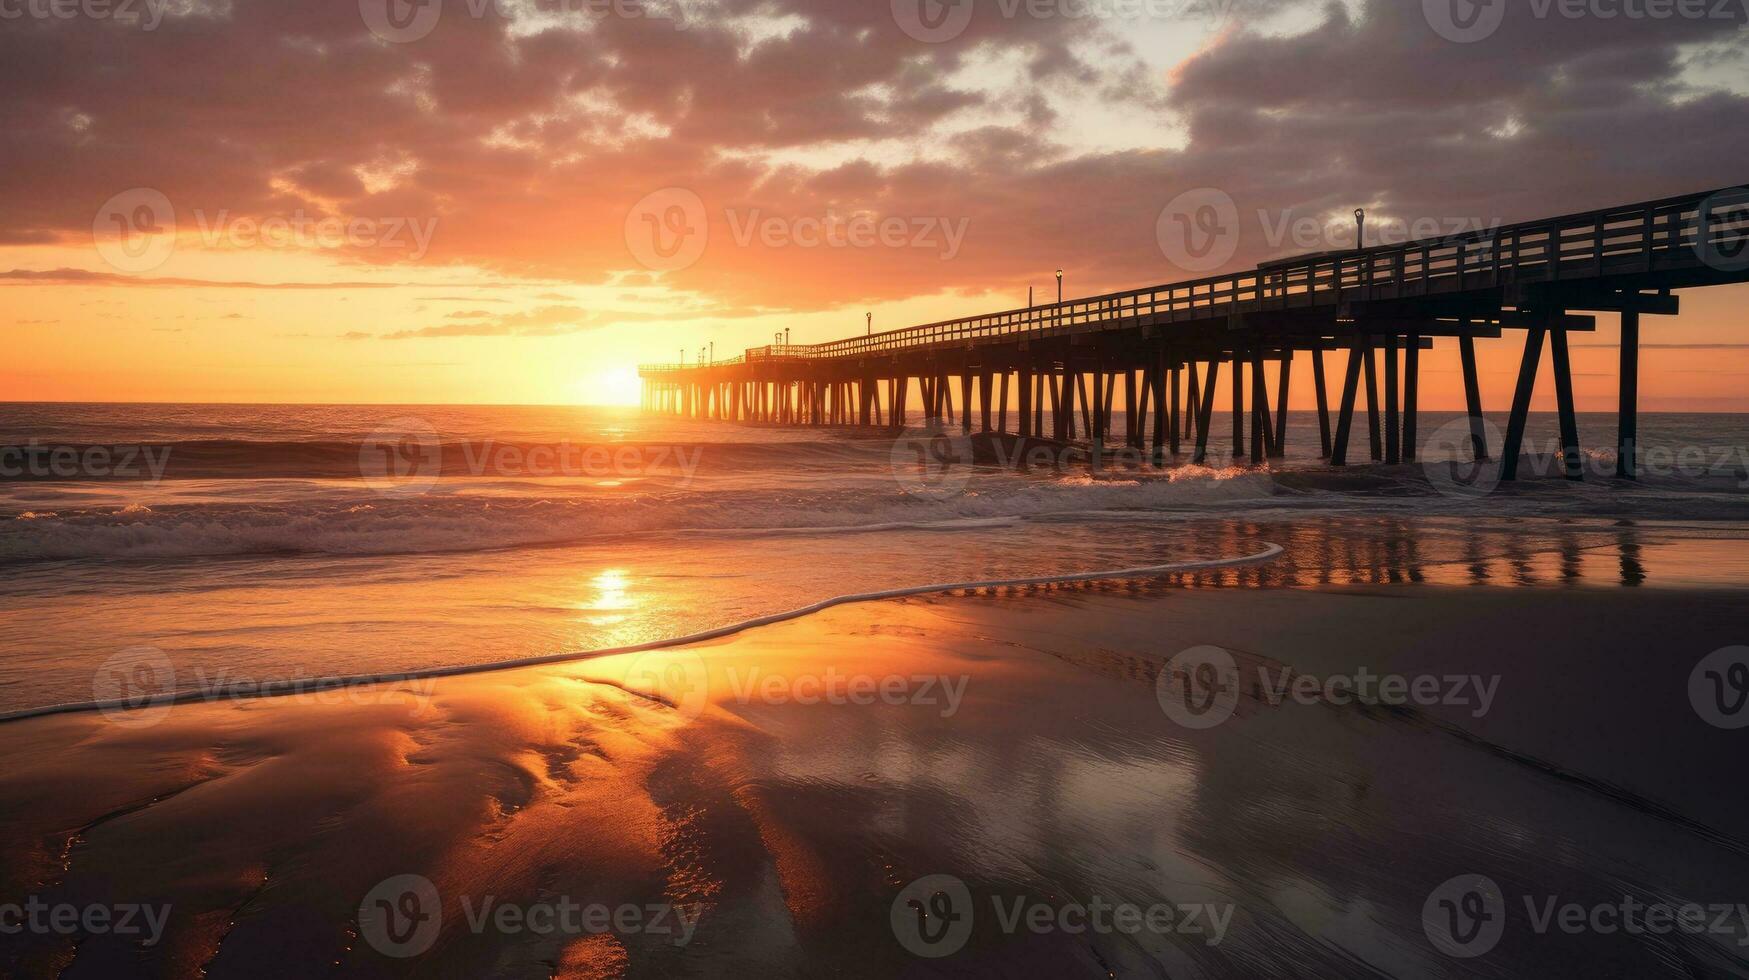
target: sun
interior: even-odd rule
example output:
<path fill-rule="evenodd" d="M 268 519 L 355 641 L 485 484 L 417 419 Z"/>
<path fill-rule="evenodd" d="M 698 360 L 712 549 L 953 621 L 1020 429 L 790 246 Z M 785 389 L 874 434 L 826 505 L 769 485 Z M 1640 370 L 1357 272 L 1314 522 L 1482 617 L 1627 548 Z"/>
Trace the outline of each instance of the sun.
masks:
<path fill-rule="evenodd" d="M 635 405 L 639 403 L 641 394 L 641 383 L 635 366 L 606 368 L 592 372 L 578 379 L 573 385 L 576 404 L 593 405 Z"/>

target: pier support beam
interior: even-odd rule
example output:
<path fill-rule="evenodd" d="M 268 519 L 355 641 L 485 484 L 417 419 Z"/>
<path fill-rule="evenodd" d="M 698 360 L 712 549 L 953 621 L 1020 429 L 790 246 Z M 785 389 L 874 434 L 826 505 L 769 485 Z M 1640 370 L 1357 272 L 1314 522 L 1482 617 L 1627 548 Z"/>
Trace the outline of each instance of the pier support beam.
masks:
<path fill-rule="evenodd" d="M 1476 461 L 1488 460 L 1489 452 L 1480 397 L 1474 337 L 1466 335 L 1459 338 L 1459 347 L 1473 455 Z"/>
<path fill-rule="evenodd" d="M 1538 326 L 1527 330 L 1525 345 L 1502 453 L 1500 477 L 1502 481 L 1516 480 L 1529 408 L 1545 338 L 1546 331 Z"/>
<path fill-rule="evenodd" d="M 1371 457 L 1374 462 L 1381 461 L 1383 457 L 1379 413 L 1379 392 L 1376 351 L 1370 339 L 1365 342 L 1363 360 L 1366 389 L 1366 397 Z"/>
<path fill-rule="evenodd" d="M 1261 464 L 1266 456 L 1268 445 L 1269 409 L 1263 353 L 1259 350 L 1253 352 L 1251 358 L 1252 381 L 1250 459 L 1255 466 Z"/>
<path fill-rule="evenodd" d="M 1233 375 L 1231 383 L 1232 395 L 1232 417 L 1233 439 L 1232 454 L 1233 458 L 1241 458 L 1245 453 L 1244 430 L 1244 382 L 1245 370 L 1243 353 L 1235 350 L 1232 363 Z"/>
<path fill-rule="evenodd" d="M 1366 354 L 1358 343 L 1350 352 L 1345 371 L 1343 387 L 1339 405 L 1339 411 L 1330 460 L 1331 466 L 1345 466 L 1353 421 L 1358 387 Z"/>
<path fill-rule="evenodd" d="M 1637 479 L 1637 400 L 1640 314 L 1636 309 L 1621 313 L 1620 364 L 1620 383 L 1618 409 L 1618 438 L 1616 472 L 1618 478 L 1632 480 Z"/>
<path fill-rule="evenodd" d="M 1332 444 L 1326 379 L 1325 374 L 1324 353 L 1321 347 L 1312 351 L 1313 380 L 1320 436 L 1320 458 L 1327 460 L 1332 456 Z"/>
<path fill-rule="evenodd" d="M 1568 480 L 1583 480 L 1583 461 L 1579 445 L 1567 332 L 1564 328 L 1556 327 L 1550 330 L 1551 348 L 1565 475 Z M 1559 323 L 1559 316 L 1550 321 Z"/>
<path fill-rule="evenodd" d="M 1385 462 L 1389 465 L 1395 465 L 1401 462 L 1401 423 L 1399 407 L 1399 362 L 1397 337 L 1393 334 L 1385 337 L 1383 341 L 1384 355 L 1384 390 Z"/>
<path fill-rule="evenodd" d="M 1409 333 L 1405 353 L 1402 459 L 1406 462 L 1414 462 L 1417 458 L 1420 337 L 1416 333 Z"/>
<path fill-rule="evenodd" d="M 1220 361 L 1219 357 L 1211 357 L 1208 363 L 1207 375 L 1201 391 L 1202 400 L 1197 410 L 1197 432 L 1196 445 L 1193 462 L 1199 464 L 1206 462 L 1214 404 L 1215 391 Z M 1194 364 L 1192 370 L 1194 379 Z"/>
<path fill-rule="evenodd" d="M 1164 466 L 1163 448 L 1168 450 L 1175 458 L 1181 451 L 1181 442 L 1179 416 L 1181 401 L 1181 368 L 1174 362 L 1169 363 L 1169 355 L 1161 353 L 1162 375 L 1159 379 L 1158 401 L 1153 443 L 1156 466 Z"/>
<path fill-rule="evenodd" d="M 1284 348 L 1279 365 L 1279 372 L 1276 411 L 1276 423 L 1271 430 L 1271 456 L 1278 458 L 1285 458 L 1285 436 L 1287 425 L 1291 375 L 1294 353 L 1291 348 Z"/>

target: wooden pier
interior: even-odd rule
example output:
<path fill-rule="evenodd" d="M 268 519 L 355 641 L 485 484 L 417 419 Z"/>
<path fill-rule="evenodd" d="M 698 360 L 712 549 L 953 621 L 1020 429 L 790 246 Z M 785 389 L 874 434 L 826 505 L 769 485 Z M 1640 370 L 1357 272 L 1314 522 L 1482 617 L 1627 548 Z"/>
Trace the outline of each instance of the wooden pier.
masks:
<path fill-rule="evenodd" d="M 1439 339 L 1453 339 L 1461 367 L 1474 458 L 1499 451 L 1502 479 L 1515 479 L 1542 351 L 1551 356 L 1566 476 L 1582 477 L 1568 336 L 1595 330 L 1597 312 L 1621 316 L 1618 477 L 1634 478 L 1640 317 L 1678 314 L 1676 290 L 1749 281 L 1749 190 L 1734 188 L 1500 227 L 1451 237 L 1277 261 L 1249 271 L 945 321 L 811 345 L 764 346 L 721 362 L 640 366 L 644 409 L 701 419 L 801 426 L 902 427 L 913 414 L 958 424 L 962 429 L 1103 446 L 1124 444 L 1160 466 L 1183 460 L 1199 463 L 1228 449 L 1216 426 L 1215 390 L 1222 371 L 1231 371 L 1231 455 L 1257 463 L 1284 454 L 1287 413 L 1296 355 L 1305 351 L 1316 399 L 1321 457 L 1338 467 L 1349 463 L 1359 402 L 1364 398 L 1367 448 L 1372 460 L 1395 463 L 1416 459 L 1420 363 Z M 1503 446 L 1489 446 L 1477 380 L 1476 342 L 1523 337 L 1523 354 Z M 1326 379 L 1324 351 L 1347 351 L 1340 379 Z M 1112 431 L 1117 405 L 1123 406 L 1121 433 Z"/>

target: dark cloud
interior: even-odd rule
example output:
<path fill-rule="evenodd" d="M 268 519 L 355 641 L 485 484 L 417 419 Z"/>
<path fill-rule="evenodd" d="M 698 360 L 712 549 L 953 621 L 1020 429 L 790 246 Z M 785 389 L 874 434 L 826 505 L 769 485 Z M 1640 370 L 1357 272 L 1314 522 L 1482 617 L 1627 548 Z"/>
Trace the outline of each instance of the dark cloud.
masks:
<path fill-rule="evenodd" d="M 981 3 L 962 37 L 924 45 L 897 28 L 890 3 L 855 0 L 724 0 L 680 29 L 658 18 L 593 17 L 586 31 L 558 19 L 550 30 L 514 33 L 501 17 L 446 16 L 425 40 L 389 45 L 369 34 L 355 5 L 235 0 L 199 16 L 172 17 L 150 35 L 87 19 L 0 22 L 0 150 L 10 178 L 0 186 L 0 244 L 89 243 L 95 213 L 116 192 L 154 187 L 174 201 L 184 231 L 221 214 L 437 220 L 426 265 L 466 264 L 518 279 L 625 287 L 665 285 L 735 309 L 811 310 L 944 292 L 1021 294 L 1062 266 L 1075 294 L 1187 277 L 1165 261 L 1154 233 L 1158 211 L 1180 191 L 1209 185 L 1232 195 L 1246 221 L 1234 267 L 1294 249 L 1270 240 L 1256 214 L 1317 217 L 1363 204 L 1384 215 L 1511 221 L 1739 182 L 1749 102 L 1734 93 L 1695 91 L 1682 80 L 1685 52 L 1729 46 L 1733 21 L 1534 18 L 1516 3 L 1499 33 L 1471 45 L 1439 38 L 1411 0 L 1241 4 L 1228 30 L 1170 73 L 1148 64 L 1121 24 L 1003 15 L 1002 4 Z M 964 221 L 966 239 L 950 258 L 931 248 L 800 248 L 736 242 L 732 223 L 754 213 L 787 222 L 832 214 Z M 624 226 L 633 203 L 664 187 L 690 188 L 704 201 L 711 242 L 696 265 L 659 276 L 636 271 Z M 1147 132 L 1182 128 L 1183 145 L 1093 151 L 1076 145 L 1063 93 L 1072 93 Z M 391 287 L 390 283 L 244 283 L 15 270 L 0 282 L 346 289 Z M 528 324 L 510 316 L 385 336 L 454 336 L 590 329 L 591 320 Z M 405 249 L 339 249 L 345 261 L 383 266 L 411 262 Z M 1287 34 L 1265 15 L 1298 6 L 1314 26 Z M 1019 65 L 1021 85 L 987 73 L 992 64 Z M 904 152 L 855 152 L 884 142 Z"/>

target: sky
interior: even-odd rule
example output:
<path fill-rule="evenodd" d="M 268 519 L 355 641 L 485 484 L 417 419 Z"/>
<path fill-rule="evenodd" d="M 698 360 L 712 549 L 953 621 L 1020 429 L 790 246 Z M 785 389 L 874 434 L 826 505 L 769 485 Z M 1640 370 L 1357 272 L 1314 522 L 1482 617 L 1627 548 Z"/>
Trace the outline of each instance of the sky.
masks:
<path fill-rule="evenodd" d="M 1263 259 L 1353 245 L 1351 210 L 1364 206 L 1375 234 L 1460 231 L 1749 182 L 1749 0 L 1661 8 L 1616 0 L 1499 0 L 1500 8 L 1464 0 L 588 0 L 59 0 L 0 0 L 0 333 L 0 400 L 471 403 L 636 403 L 636 364 L 735 354 L 785 331 L 802 344 L 899 326 L 1025 305 L 1029 286 L 1050 299 L 1059 267 L 1069 297 L 1245 269 Z M 1648 319 L 1640 396 L 1645 410 L 1749 411 L 1749 286 L 1687 292 L 1681 317 Z M 1211 189 L 1232 199 L 1240 224 L 1231 258 L 1209 269 L 1171 242 L 1162 213 Z M 1614 408 L 1615 318 L 1601 315 L 1597 334 L 1574 338 L 1579 409 Z M 1462 405 L 1450 341 L 1424 360 L 1423 406 Z M 1519 345 L 1506 340 L 1482 344 L 1483 396 L 1497 406 L 1509 396 Z"/>

